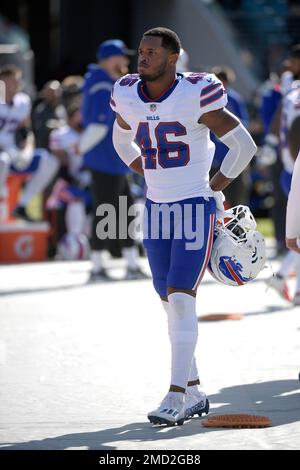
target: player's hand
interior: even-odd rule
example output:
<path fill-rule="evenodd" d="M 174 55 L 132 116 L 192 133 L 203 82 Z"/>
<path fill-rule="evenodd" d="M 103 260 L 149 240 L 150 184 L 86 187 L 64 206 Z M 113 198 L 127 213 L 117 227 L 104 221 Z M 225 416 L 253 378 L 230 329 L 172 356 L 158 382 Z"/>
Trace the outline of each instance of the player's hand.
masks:
<path fill-rule="evenodd" d="M 216 203 L 216 215 L 217 219 L 224 219 L 225 216 L 226 218 L 226 212 L 224 206 L 225 197 L 222 191 L 213 191 L 213 196 L 211 196 L 215 199 Z"/>
<path fill-rule="evenodd" d="M 287 248 L 288 248 L 300 254 L 300 240 L 296 238 L 291 238 L 293 239 L 287 238 L 286 239 L 286 244 Z"/>

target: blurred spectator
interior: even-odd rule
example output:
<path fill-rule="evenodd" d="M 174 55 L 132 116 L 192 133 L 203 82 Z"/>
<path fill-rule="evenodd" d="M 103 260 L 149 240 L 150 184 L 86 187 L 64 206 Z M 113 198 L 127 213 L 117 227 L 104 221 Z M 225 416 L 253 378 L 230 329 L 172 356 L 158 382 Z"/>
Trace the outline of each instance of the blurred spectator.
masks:
<path fill-rule="evenodd" d="M 109 276 L 103 265 L 104 256 L 104 250 L 109 249 L 109 239 L 99 239 L 96 232 L 96 227 L 101 219 L 95 215 L 99 205 L 108 203 L 113 205 L 118 215 L 119 196 L 126 196 L 129 208 L 133 203 L 126 175 L 129 169 L 121 160 L 115 150 L 112 141 L 112 131 L 115 118 L 115 114 L 110 107 L 110 97 L 114 82 L 128 72 L 129 61 L 128 56 L 132 51 L 127 50 L 123 42 L 119 40 L 108 40 L 101 44 L 97 51 L 98 62 L 89 66 L 85 79 L 83 94 L 83 122 L 85 129 L 80 144 L 81 150 L 85 158 L 85 166 L 91 170 L 92 178 L 93 223 L 91 241 L 91 255 L 92 265 L 91 280 L 110 280 Z M 119 240 L 122 254 L 127 263 L 126 279 L 136 279 L 145 277 L 138 264 L 138 251 L 132 239 L 128 237 L 124 240 Z M 131 218 L 127 217 L 127 223 L 131 223 Z"/>
<path fill-rule="evenodd" d="M 296 159 L 299 150 L 300 118 L 300 81 L 294 81 L 289 92 L 283 97 L 282 104 L 281 120 L 282 122 L 280 137 L 280 145 L 283 165 L 283 169 L 280 178 L 280 184 L 287 198 L 290 190 L 295 158 Z M 300 305 L 300 254 L 290 250 L 283 259 L 278 271 L 272 281 L 270 286 L 277 290 L 279 294 L 287 300 L 291 300 L 287 283 L 286 281 L 292 272 L 296 272 L 296 293 L 294 299 L 294 305 Z"/>
<path fill-rule="evenodd" d="M 1 124 L 0 133 L 0 196 L 6 199 L 6 179 L 9 171 L 25 175 L 30 174 L 31 178 L 27 184 L 19 202 L 14 211 L 14 216 L 30 221 L 31 220 L 26 213 L 25 207 L 33 197 L 45 189 L 56 173 L 58 166 L 56 161 L 46 150 L 33 148 L 33 139 L 30 130 L 30 118 L 31 102 L 29 96 L 20 91 L 20 87 L 22 75 L 21 69 L 13 65 L 6 65 L 0 71 L 0 80 L 4 83 L 5 89 L 4 101 L 0 105 L 0 120 Z"/>
<path fill-rule="evenodd" d="M 270 129 L 271 124 L 277 110 L 281 102 L 282 93 L 279 78 L 276 82 L 274 79 L 274 75 L 272 75 L 265 85 L 262 90 L 261 101 L 259 111 L 263 126 L 263 139 Z"/>
<path fill-rule="evenodd" d="M 37 147 L 48 149 L 49 147 L 49 134 L 54 128 L 58 127 L 64 123 L 66 116 L 65 109 L 61 103 L 62 90 L 60 82 L 56 80 L 45 83 L 40 94 L 41 100 L 34 108 L 32 115 L 32 127 Z"/>
<path fill-rule="evenodd" d="M 262 99 L 261 112 L 262 119 L 265 127 L 264 132 L 264 144 L 259 154 L 258 163 L 263 166 L 269 167 L 269 171 L 273 184 L 276 189 L 273 194 L 274 200 L 274 205 L 271 213 L 274 224 L 278 253 L 285 251 L 285 227 L 282 221 L 285 217 L 286 200 L 286 185 L 278 185 L 290 177 L 293 168 L 293 164 L 287 150 L 286 131 L 286 118 L 284 118 L 284 101 L 292 87 L 294 82 L 300 78 L 300 44 L 296 44 L 291 47 L 289 53 L 289 59 L 283 62 L 282 67 L 283 72 L 281 76 L 280 85 L 274 85 L 264 92 Z"/>
<path fill-rule="evenodd" d="M 83 76 L 77 75 L 71 75 L 66 77 L 65 77 L 61 84 L 62 88 L 62 103 L 66 109 L 70 106 L 74 104 L 79 105 L 81 104 L 81 99 L 82 89 L 84 82 Z"/>
<path fill-rule="evenodd" d="M 91 206 L 91 198 L 89 189 L 90 181 L 90 173 L 84 169 L 83 162 L 83 158 L 79 151 L 79 143 L 82 132 L 80 106 L 74 103 L 68 107 L 68 116 L 66 125 L 58 129 L 52 131 L 50 135 L 50 148 L 52 153 L 58 159 L 63 170 L 60 177 L 55 184 L 52 190 L 52 194 L 47 201 L 47 209 L 57 209 L 66 208 L 65 217 L 65 226 L 70 240 L 73 237 L 82 237 L 86 230 L 86 212 Z"/>
<path fill-rule="evenodd" d="M 273 188 L 272 196 L 273 202 L 270 213 L 274 226 L 275 236 L 276 240 L 277 254 L 286 251 L 285 244 L 285 228 L 283 223 L 286 203 L 286 197 L 279 184 L 280 177 L 282 169 L 282 163 L 278 154 L 279 150 L 277 141 L 276 147 L 264 145 L 263 150 L 258 152 L 257 157 L 257 168 L 261 175 L 264 175 L 264 178 L 271 180 Z M 281 106 L 282 98 L 282 85 L 278 79 L 278 83 L 274 79 L 268 81 L 262 93 L 259 111 L 263 126 L 262 141 L 266 145 L 266 136 L 270 135 L 272 123 Z"/>
<path fill-rule="evenodd" d="M 235 80 L 235 74 L 231 68 L 224 66 L 217 66 L 212 69 L 212 71 L 222 82 L 227 92 L 228 102 L 226 108 L 238 117 L 246 128 L 249 126 L 249 118 L 245 100 L 230 86 Z M 250 173 L 249 169 L 245 169 L 240 176 L 238 176 L 224 192 L 227 202 L 230 207 L 240 204 L 249 205 L 250 183 Z M 212 167 L 212 171 L 215 172 L 220 166 L 224 158 L 228 151 L 228 147 L 221 142 L 215 135 L 211 133 L 211 138 L 215 144 L 216 147 Z"/>

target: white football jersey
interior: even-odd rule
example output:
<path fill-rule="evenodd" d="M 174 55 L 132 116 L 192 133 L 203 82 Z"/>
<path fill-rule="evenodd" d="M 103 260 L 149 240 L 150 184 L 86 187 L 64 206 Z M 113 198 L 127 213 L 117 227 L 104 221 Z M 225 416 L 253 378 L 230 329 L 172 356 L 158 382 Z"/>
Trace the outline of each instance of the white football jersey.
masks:
<path fill-rule="evenodd" d="M 50 134 L 49 141 L 49 145 L 51 150 L 61 150 L 65 152 L 67 156 L 68 162 L 68 169 L 71 176 L 77 177 L 83 165 L 83 156 L 77 153 L 77 151 L 81 135 L 80 133 L 70 127 L 66 125 L 58 129 L 53 130 Z"/>
<path fill-rule="evenodd" d="M 287 172 L 292 173 L 294 165 L 294 161 L 290 153 L 288 143 L 288 132 L 292 124 L 296 117 L 300 116 L 300 81 L 298 82 L 294 82 L 292 87 L 283 99 L 282 106 L 281 129 L 280 137 L 281 149 L 282 160 L 284 168 Z"/>
<path fill-rule="evenodd" d="M 16 144 L 15 137 L 15 133 L 21 122 L 30 116 L 31 106 L 31 102 L 30 98 L 27 94 L 20 92 L 15 95 L 11 104 L 0 103 L 0 151 L 2 150 L 7 151 L 11 148 L 15 148 Z"/>
<path fill-rule="evenodd" d="M 214 74 L 200 73 L 179 74 L 169 89 L 154 101 L 149 98 L 144 84 L 140 79 L 138 74 L 128 75 L 117 81 L 112 91 L 111 106 L 128 124 L 134 132 L 136 143 L 141 150 L 145 179 L 147 186 L 147 197 L 154 202 L 172 202 L 199 196 L 208 196 L 212 194 L 209 184 L 209 172 L 214 154 L 215 147 L 210 138 L 209 129 L 198 121 L 202 114 L 225 107 L 227 103 L 227 98 L 225 90 L 221 82 Z"/>

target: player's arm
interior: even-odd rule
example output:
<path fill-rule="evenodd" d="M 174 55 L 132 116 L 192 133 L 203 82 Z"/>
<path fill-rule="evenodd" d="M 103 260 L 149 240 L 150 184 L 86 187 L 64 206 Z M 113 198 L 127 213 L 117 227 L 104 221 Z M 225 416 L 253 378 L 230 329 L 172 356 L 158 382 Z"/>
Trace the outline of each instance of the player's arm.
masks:
<path fill-rule="evenodd" d="M 300 189 L 300 121 L 300 117 L 298 117 L 293 121 L 288 134 L 288 142 L 290 151 L 293 158 L 296 159 L 294 167 L 291 188 L 288 198 L 286 220 L 286 244 L 288 248 L 293 250 L 300 254 L 300 248 L 297 243 L 297 238 L 300 238 L 300 222 L 299 211 Z"/>
<path fill-rule="evenodd" d="M 300 147 L 300 117 L 298 117 L 293 121 L 288 133 L 288 141 L 289 149 L 293 159 L 296 160 Z"/>
<path fill-rule="evenodd" d="M 220 109 L 203 114 L 200 118 L 198 122 L 208 127 L 229 149 L 222 163 L 219 171 L 214 175 L 210 181 L 210 185 L 213 191 L 221 191 L 227 187 L 248 165 L 255 154 L 257 149 L 256 145 L 249 133 L 235 116 L 225 109 Z"/>
<path fill-rule="evenodd" d="M 68 156 L 66 152 L 62 149 L 51 149 L 51 151 L 52 155 L 56 157 L 59 161 L 61 165 L 67 165 L 68 161 Z"/>
<path fill-rule="evenodd" d="M 97 90 L 97 86 L 90 88 L 88 95 L 83 97 L 82 111 L 84 130 L 81 136 L 79 144 L 79 150 L 80 154 L 84 154 L 90 151 L 104 140 L 107 135 L 109 128 L 112 123 L 110 120 L 110 115 L 109 100 L 110 94 L 109 90 L 103 89 Z"/>
<path fill-rule="evenodd" d="M 120 157 L 124 162 L 128 166 L 134 171 L 144 177 L 144 171 L 142 167 L 142 160 L 140 155 L 140 151 L 138 147 L 134 142 L 134 133 L 130 127 L 118 113 L 116 113 L 116 118 L 113 129 L 113 143 L 116 150 Z"/>

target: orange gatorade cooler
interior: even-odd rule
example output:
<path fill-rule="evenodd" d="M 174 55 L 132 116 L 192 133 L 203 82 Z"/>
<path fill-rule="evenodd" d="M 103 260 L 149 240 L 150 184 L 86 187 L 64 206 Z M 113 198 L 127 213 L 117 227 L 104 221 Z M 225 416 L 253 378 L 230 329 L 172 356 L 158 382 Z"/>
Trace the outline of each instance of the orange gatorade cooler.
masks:
<path fill-rule="evenodd" d="M 50 228 L 49 224 L 45 222 L 32 223 L 18 222 L 10 222 L 12 223 L 0 224 L 0 263 L 17 263 L 39 261 L 44 261 L 47 257 L 47 245 Z"/>

